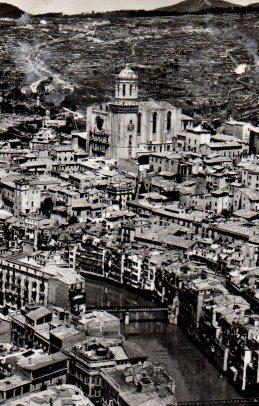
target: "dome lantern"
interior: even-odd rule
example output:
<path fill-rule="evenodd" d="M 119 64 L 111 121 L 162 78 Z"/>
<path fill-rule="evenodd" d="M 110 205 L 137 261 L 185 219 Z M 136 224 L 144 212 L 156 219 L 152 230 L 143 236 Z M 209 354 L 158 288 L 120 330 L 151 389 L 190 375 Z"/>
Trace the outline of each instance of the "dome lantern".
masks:
<path fill-rule="evenodd" d="M 116 80 L 115 95 L 116 99 L 123 102 L 129 102 L 132 100 L 136 100 L 138 97 L 138 76 L 129 66 L 129 64 L 126 64 L 125 68 L 116 76 Z"/>

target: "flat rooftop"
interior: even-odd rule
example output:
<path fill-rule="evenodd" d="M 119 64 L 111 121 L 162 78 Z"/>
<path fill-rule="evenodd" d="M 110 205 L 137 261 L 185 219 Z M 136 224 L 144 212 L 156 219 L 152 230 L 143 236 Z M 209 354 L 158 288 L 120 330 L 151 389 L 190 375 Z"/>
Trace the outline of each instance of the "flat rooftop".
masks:
<path fill-rule="evenodd" d="M 84 394 L 80 389 L 75 386 L 71 385 L 61 385 L 59 386 L 51 386 L 46 390 L 38 392 L 31 393 L 25 396 L 20 397 L 15 404 L 21 406 L 39 406 L 48 405 L 51 398 L 54 406 L 63 406 L 67 405 L 80 406 L 93 406 L 93 404 Z M 14 405 L 14 399 L 4 402 L 7 404 Z"/>

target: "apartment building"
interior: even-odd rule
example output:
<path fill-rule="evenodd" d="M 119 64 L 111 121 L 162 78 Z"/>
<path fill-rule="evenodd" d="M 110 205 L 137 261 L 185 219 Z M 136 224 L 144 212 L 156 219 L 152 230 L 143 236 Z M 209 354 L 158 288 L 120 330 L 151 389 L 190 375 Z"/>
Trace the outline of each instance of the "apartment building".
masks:
<path fill-rule="evenodd" d="M 37 254 L 21 252 L 16 253 L 12 252 L 8 252 L 0 257 L 0 304 L 6 307 L 10 310 L 16 310 L 27 304 L 55 305 L 76 311 L 80 309 L 80 306 L 84 306 L 85 301 L 84 278 L 72 270 L 64 263 L 60 263 L 60 257 L 49 254 L 41 257 Z"/>

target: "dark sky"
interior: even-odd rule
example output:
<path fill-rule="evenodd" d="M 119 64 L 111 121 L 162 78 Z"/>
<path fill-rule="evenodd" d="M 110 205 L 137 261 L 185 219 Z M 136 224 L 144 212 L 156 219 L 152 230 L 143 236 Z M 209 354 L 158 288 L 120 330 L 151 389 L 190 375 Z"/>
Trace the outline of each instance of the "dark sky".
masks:
<path fill-rule="evenodd" d="M 68 14 L 75 13 L 88 12 L 93 10 L 100 11 L 122 9 L 153 9 L 157 7 L 175 4 L 181 0 L 6 0 L 0 2 L 6 2 L 13 4 L 30 13 L 38 14 L 36 13 L 55 12 L 63 12 Z M 236 3 L 245 5 L 257 1 L 245 0 L 232 0 Z"/>

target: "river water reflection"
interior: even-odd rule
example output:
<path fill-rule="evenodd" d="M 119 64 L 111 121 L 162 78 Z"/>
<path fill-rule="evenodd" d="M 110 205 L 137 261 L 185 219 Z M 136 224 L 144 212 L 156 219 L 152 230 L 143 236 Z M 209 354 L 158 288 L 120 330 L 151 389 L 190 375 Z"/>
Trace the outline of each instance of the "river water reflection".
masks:
<path fill-rule="evenodd" d="M 138 322 L 126 326 L 122 325 L 122 333 L 130 340 L 137 342 L 145 351 L 154 363 L 164 366 L 176 382 L 177 389 L 176 394 L 177 400 L 182 402 L 191 400 L 234 399 L 241 398 L 231 385 L 209 361 L 187 338 L 179 327 L 162 322 Z M 103 282 L 87 280 L 86 287 L 86 301 L 88 306 L 107 306 L 131 304 L 139 304 L 141 305 L 150 303 L 149 301 L 123 289 L 111 285 Z"/>

